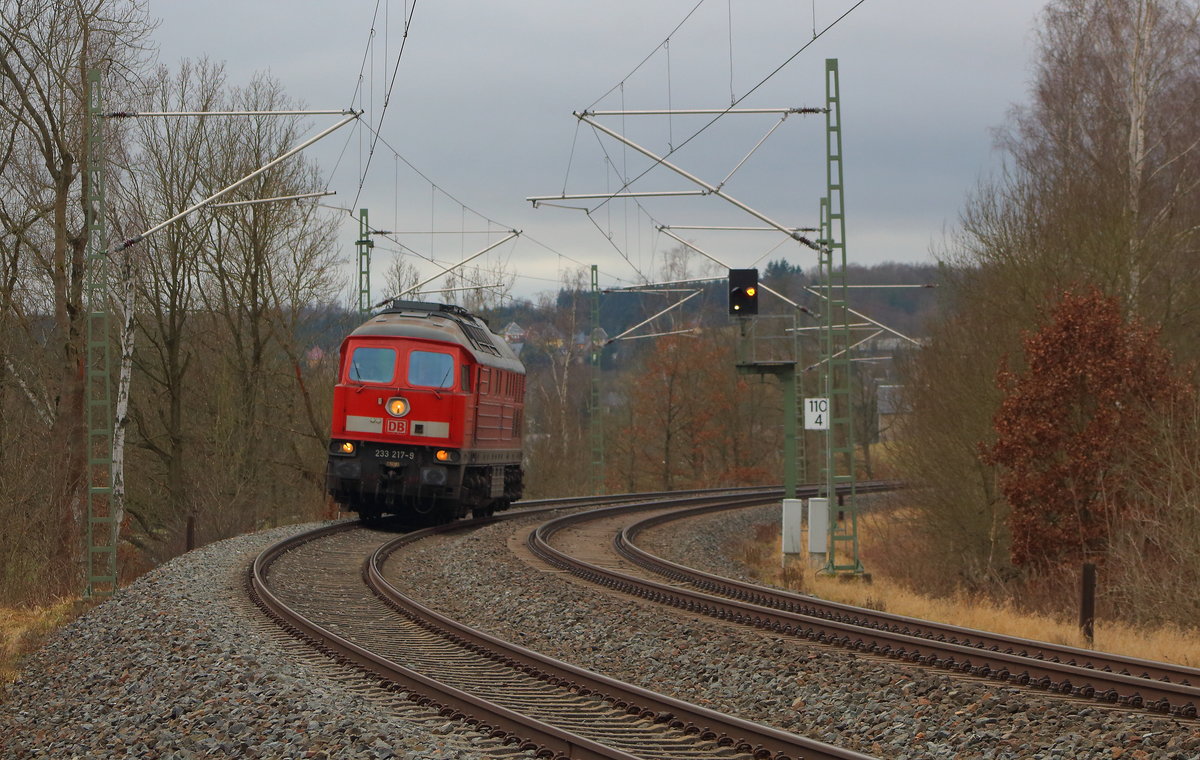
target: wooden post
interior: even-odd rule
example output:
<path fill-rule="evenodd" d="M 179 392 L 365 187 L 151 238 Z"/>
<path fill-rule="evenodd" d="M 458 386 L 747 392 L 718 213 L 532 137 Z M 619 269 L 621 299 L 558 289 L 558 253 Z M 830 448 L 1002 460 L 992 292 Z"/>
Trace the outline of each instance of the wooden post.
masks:
<path fill-rule="evenodd" d="M 1092 563 L 1085 563 L 1082 570 L 1079 626 L 1089 648 L 1094 645 L 1094 635 L 1096 571 L 1096 566 Z"/>

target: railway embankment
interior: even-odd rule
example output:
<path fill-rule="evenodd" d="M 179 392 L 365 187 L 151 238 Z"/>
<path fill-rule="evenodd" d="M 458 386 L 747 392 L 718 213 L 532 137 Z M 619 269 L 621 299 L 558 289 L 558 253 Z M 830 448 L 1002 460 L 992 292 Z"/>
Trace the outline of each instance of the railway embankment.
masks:
<path fill-rule="evenodd" d="M 413 547 L 389 561 L 388 569 L 419 599 L 471 624 L 558 658 L 664 693 L 840 746 L 887 758 L 1127 758 L 1181 760 L 1200 757 L 1200 723 L 1130 711 L 905 665 L 661 610 L 646 602 L 613 597 L 557 572 L 537 568 L 532 557 L 517 551 L 519 529 L 512 523 L 499 523 Z M 184 555 L 149 573 L 56 633 L 32 656 L 0 702 L 0 743 L 7 757 L 87 758 L 120 757 L 195 758 L 209 756 L 365 758 L 484 758 L 475 734 L 447 719 L 409 714 L 387 692 L 334 666 L 283 633 L 248 600 L 245 588 L 247 564 L 266 546 L 308 526 L 292 526 L 224 541 Z M 759 517 L 750 512 L 700 518 L 676 534 L 671 559 L 735 575 L 740 571 L 726 556 L 727 538 L 747 533 Z"/>
<path fill-rule="evenodd" d="M 276 529 L 215 543 L 176 558 L 144 576 L 49 637 L 42 647 L 24 661 L 21 675 L 0 695 L 0 755 L 7 759 L 30 758 L 97 760 L 103 758 L 160 758 L 176 760 L 205 757 L 466 759 L 480 757 L 473 748 L 477 737 L 444 720 L 413 720 L 387 702 L 388 694 L 364 679 L 348 677 L 304 652 L 304 647 L 287 636 L 250 601 L 245 590 L 247 566 L 263 548 L 311 525 Z"/>

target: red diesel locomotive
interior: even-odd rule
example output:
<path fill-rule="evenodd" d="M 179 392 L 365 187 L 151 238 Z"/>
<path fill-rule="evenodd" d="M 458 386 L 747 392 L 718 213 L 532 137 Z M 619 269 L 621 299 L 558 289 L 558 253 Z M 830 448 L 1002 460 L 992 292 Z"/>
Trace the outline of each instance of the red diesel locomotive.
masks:
<path fill-rule="evenodd" d="M 478 518 L 506 508 L 523 494 L 521 447 L 525 370 L 506 341 L 490 332 L 485 323 L 459 306 L 398 300 L 349 334 L 341 344 L 338 379 L 334 392 L 326 486 L 333 499 L 365 520 L 389 513 L 427 523 L 442 523 L 471 513 Z"/>

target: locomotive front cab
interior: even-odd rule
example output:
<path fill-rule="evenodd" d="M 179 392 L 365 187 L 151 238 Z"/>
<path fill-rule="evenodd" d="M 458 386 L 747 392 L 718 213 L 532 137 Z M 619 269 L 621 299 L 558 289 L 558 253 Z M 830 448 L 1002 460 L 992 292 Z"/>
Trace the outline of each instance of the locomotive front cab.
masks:
<path fill-rule="evenodd" d="M 343 343 L 339 381 L 334 392 L 333 427 L 329 449 L 328 484 L 334 499 L 367 518 L 386 513 L 415 513 L 435 522 L 461 516 L 463 421 L 470 389 L 470 364 L 458 346 L 389 336 L 352 336 Z"/>

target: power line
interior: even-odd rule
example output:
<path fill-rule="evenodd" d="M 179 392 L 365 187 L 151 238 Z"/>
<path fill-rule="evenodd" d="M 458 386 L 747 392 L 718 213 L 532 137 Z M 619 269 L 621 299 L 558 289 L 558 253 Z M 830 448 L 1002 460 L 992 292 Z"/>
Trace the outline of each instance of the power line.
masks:
<path fill-rule="evenodd" d="M 632 184 L 643 177 L 676 152 L 681 149 L 709 128 L 748 97 L 759 89 L 814 43 L 864 3 L 867 0 L 859 0 L 803 45 L 770 73 L 706 124 L 677 146 L 668 146 L 669 150 L 662 157 L 631 180 L 626 181 L 624 185 L 615 192 L 620 193 Z M 592 211 L 597 210 L 607 204 L 612 198 L 611 196 L 599 204 Z"/>
<path fill-rule="evenodd" d="M 485 215 L 459 199 L 436 183 L 391 145 L 378 130 L 367 124 L 367 129 L 372 132 L 375 141 L 381 143 L 393 153 L 393 158 L 400 160 L 434 189 L 483 220 L 507 229 L 512 229 L 511 225 L 506 225 Z M 357 204 L 357 197 L 355 202 L 352 207 Z"/>
<path fill-rule="evenodd" d="M 383 0 L 376 0 L 370 27 L 365 44 L 359 71 L 352 94 L 348 100 L 352 107 L 359 97 L 362 89 L 376 31 L 376 23 L 378 19 L 380 6 Z M 356 130 L 346 136 L 342 149 L 328 174 L 328 180 L 324 189 L 328 190 L 332 184 L 332 179 L 336 174 L 343 161 L 351 143 L 360 132 Z"/>
<path fill-rule="evenodd" d="M 351 96 L 350 102 L 352 105 L 359 94 L 362 87 L 365 72 L 375 34 L 375 25 L 378 18 L 379 11 L 382 0 L 376 0 L 375 10 L 374 10 L 370 28 L 365 46 L 359 73 L 354 91 Z"/>
<path fill-rule="evenodd" d="M 659 50 L 669 43 L 670 38 L 687 22 L 704 3 L 707 0 L 700 0 L 692 9 L 667 36 L 664 40 L 657 45 L 639 64 L 615 85 L 597 99 L 585 110 L 589 110 L 598 103 L 620 87 L 632 76 L 646 64 Z"/>
<path fill-rule="evenodd" d="M 381 139 L 380 134 L 397 77 L 400 63 L 405 50 L 412 19 L 415 14 L 416 0 L 414 1 L 404 22 L 404 31 L 390 79 L 388 83 L 376 128 L 371 129 L 373 136 L 367 157 L 366 164 L 363 166 L 356 195 L 352 207 L 357 204 L 363 188 L 377 144 Z"/>

